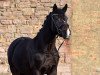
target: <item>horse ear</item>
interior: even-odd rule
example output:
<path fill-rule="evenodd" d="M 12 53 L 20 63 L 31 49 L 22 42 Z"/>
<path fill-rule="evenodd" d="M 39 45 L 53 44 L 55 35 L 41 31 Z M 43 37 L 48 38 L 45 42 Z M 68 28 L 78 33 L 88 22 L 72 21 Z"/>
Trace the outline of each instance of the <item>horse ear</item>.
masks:
<path fill-rule="evenodd" d="M 53 10 L 54 11 L 57 9 L 57 5 L 55 4 L 54 3 Z"/>
<path fill-rule="evenodd" d="M 62 10 L 65 12 L 67 11 L 68 5 L 66 4 L 63 8 Z"/>

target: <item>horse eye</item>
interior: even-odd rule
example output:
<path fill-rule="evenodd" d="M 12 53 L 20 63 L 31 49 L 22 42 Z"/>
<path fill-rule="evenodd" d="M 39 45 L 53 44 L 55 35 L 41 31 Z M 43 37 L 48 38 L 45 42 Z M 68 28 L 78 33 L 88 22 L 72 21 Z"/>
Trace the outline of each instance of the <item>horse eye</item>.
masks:
<path fill-rule="evenodd" d="M 64 23 L 67 21 L 63 20 Z"/>

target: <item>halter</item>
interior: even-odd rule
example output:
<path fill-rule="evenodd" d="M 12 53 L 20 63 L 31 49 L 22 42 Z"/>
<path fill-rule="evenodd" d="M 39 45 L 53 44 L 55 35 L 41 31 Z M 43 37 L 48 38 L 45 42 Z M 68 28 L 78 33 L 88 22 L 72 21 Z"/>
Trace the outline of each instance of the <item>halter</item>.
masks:
<path fill-rule="evenodd" d="M 59 30 L 60 31 L 62 30 L 58 28 L 54 20 L 53 16 L 58 16 L 58 14 L 52 14 L 51 16 L 52 22 L 53 20 L 52 25 L 52 30 L 53 28 L 53 22 L 57 30 L 58 34 L 60 34 Z"/>
<path fill-rule="evenodd" d="M 58 28 L 55 22 L 53 16 L 55 15 L 59 15 L 57 14 L 52 14 L 51 16 L 52 22 L 53 20 L 52 25 L 52 30 L 53 28 L 53 22 L 56 28 L 59 35 L 61 33 L 58 31 L 62 31 L 62 30 Z M 57 50 L 59 51 L 65 40 L 63 40 L 63 41 L 60 45 Z M 57 36 L 56 38 L 58 38 L 58 35 Z"/>

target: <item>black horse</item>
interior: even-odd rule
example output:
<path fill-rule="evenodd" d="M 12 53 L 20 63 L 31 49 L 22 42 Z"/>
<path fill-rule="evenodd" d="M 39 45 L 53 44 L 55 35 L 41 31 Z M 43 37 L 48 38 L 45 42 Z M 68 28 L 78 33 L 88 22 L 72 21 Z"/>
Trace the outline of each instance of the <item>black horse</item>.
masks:
<path fill-rule="evenodd" d="M 45 75 L 43 74 L 52 75 L 57 75 L 57 67 L 59 59 L 59 55 L 57 50 L 55 46 L 56 38 L 57 35 L 64 38 L 64 39 L 68 39 L 70 35 L 69 25 L 67 23 L 67 19 L 68 19 L 66 15 L 65 17 L 65 13 L 68 7 L 67 3 L 62 9 L 58 8 L 56 4 L 54 4 L 53 9 L 53 11 L 49 13 L 50 14 L 46 17 L 46 21 L 45 19 L 43 26 L 38 33 L 36 37 L 32 39 L 28 37 L 21 37 L 14 40 L 11 44 L 8 50 L 8 62 L 10 66 L 10 69 L 12 73 L 12 75 Z"/>

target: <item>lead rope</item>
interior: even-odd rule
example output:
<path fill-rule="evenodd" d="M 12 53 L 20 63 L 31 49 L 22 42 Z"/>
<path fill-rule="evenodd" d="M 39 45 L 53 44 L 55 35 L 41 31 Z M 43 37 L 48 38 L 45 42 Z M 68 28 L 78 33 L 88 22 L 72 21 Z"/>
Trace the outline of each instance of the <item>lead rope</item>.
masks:
<path fill-rule="evenodd" d="M 65 40 L 63 40 L 63 41 L 58 48 L 58 52 L 59 51 Z"/>
<path fill-rule="evenodd" d="M 59 51 L 65 40 L 63 40 L 63 41 L 58 48 L 57 51 Z M 58 38 L 58 35 L 55 37 Z"/>

